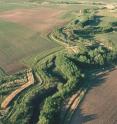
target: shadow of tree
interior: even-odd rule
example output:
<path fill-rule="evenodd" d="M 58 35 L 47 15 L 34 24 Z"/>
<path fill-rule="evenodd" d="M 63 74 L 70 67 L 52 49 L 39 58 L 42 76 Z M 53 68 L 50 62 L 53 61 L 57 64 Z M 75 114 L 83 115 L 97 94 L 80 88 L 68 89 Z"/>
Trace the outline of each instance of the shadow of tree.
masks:
<path fill-rule="evenodd" d="M 82 112 L 82 108 L 81 110 L 80 107 L 75 111 L 74 115 L 78 115 L 76 116 L 78 117 L 75 116 L 75 119 L 73 116 L 72 119 L 69 124 L 84 124 L 85 123 L 93 120 L 97 118 L 97 114 L 88 114 L 88 115 Z M 73 119 L 73 123 L 72 122 Z"/>
<path fill-rule="evenodd" d="M 89 21 L 89 25 L 93 26 L 97 26 L 101 23 L 101 19 L 105 16 L 94 16 L 93 20 L 91 20 Z"/>
<path fill-rule="evenodd" d="M 96 114 L 91 114 L 89 115 L 84 115 L 82 119 L 83 119 L 83 122 L 87 122 L 92 120 L 96 118 Z"/>
<path fill-rule="evenodd" d="M 88 95 L 88 91 L 89 93 L 92 89 L 101 85 L 106 81 L 107 77 L 108 76 L 110 72 L 114 71 L 115 69 L 114 67 L 110 67 L 108 68 L 104 68 L 106 69 L 102 71 L 100 68 L 100 72 L 97 73 L 103 72 L 102 73 L 98 75 L 93 74 L 95 73 L 90 74 L 87 78 L 87 82 L 89 83 L 84 83 L 87 85 L 84 85 L 84 89 L 88 87 L 88 89 L 87 93 Z M 83 124 L 90 121 L 94 120 L 99 117 L 98 116 L 96 113 L 94 113 L 88 115 L 84 113 L 83 112 L 83 111 L 80 106 L 82 105 L 82 102 L 84 98 L 85 100 L 86 95 L 85 95 L 81 102 L 78 108 L 76 109 L 74 115 L 73 113 L 72 120 L 71 119 L 70 124 Z M 106 71 L 106 73 L 103 73 L 104 72 Z M 73 121 L 74 123 L 71 122 Z M 74 116 L 75 115 L 77 116 Z"/>
<path fill-rule="evenodd" d="M 75 115 L 76 113 L 78 118 L 75 119 L 76 124 L 82 124 L 88 122 L 97 118 L 97 116 L 98 115 L 94 114 L 87 115 L 81 112 L 83 111 L 79 108 L 78 109 L 75 113 Z"/>

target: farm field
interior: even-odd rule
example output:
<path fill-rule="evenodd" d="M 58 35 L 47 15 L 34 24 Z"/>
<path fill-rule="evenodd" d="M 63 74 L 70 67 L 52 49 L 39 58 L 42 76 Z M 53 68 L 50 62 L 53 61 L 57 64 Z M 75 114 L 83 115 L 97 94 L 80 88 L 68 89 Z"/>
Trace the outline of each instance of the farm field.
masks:
<path fill-rule="evenodd" d="M 0 21 L 0 54 L 1 59 L 0 62 L 1 67 L 4 67 L 5 70 L 12 71 L 10 68 L 10 65 L 12 69 L 12 64 L 14 64 L 18 62 L 20 62 L 20 60 L 28 56 L 31 56 L 35 54 L 40 53 L 43 51 L 59 46 L 55 42 L 51 42 L 51 41 L 41 36 L 40 35 L 38 32 L 33 31 L 26 27 L 19 25 L 18 24 L 5 21 L 1 20 L 3 21 Z"/>
<path fill-rule="evenodd" d="M 26 61 L 28 61 L 27 58 L 33 57 L 37 55 L 42 54 L 43 51 L 48 53 L 49 49 L 51 52 L 51 49 L 59 47 L 60 46 L 56 43 L 52 41 L 47 38 L 47 34 L 52 31 L 55 27 L 62 25 L 70 20 L 74 17 L 77 16 L 74 12 L 78 12 L 79 14 L 80 9 L 89 8 L 87 7 L 93 8 L 88 5 L 77 5 L 79 6 L 74 5 L 70 5 L 66 6 L 66 5 L 61 6 L 61 5 L 46 4 L 44 5 L 32 3 L 27 1 L 23 2 L 23 0 L 19 2 L 18 0 L 14 0 L 10 1 L 0 1 L 0 59 L 0 66 L 9 73 L 13 73 L 21 69 L 26 68 L 25 64 L 21 62 L 23 60 L 24 63 L 26 57 Z"/>
<path fill-rule="evenodd" d="M 13 73 L 21 69 L 26 68 L 25 64 L 20 61 L 25 61 L 25 57 L 28 62 L 27 58 L 33 57 L 37 55 L 42 54 L 43 51 L 48 53 L 49 49 L 51 52 L 51 49 L 59 47 L 60 46 L 56 43 L 48 39 L 46 35 L 50 32 L 57 26 L 58 26 L 62 25 L 70 20 L 74 15 L 74 12 L 89 6 L 79 6 L 79 9 L 76 8 L 78 7 L 74 5 L 66 6 L 57 6 L 49 4 L 50 5 L 45 5 L 35 4 L 27 1 L 23 2 L 24 1 L 11 0 L 13 1 L 0 1 L 0 59 L 0 66 L 9 73 Z"/>
<path fill-rule="evenodd" d="M 63 24 L 66 21 L 59 19 L 58 15 L 59 16 L 61 13 L 62 12 L 57 10 L 59 9 L 52 9 L 47 7 L 45 10 L 42 6 L 42 8 L 32 9 L 23 9 L 11 10 L 3 12 L 0 12 L 0 59 L 0 66 L 8 72 L 15 72 L 25 67 L 25 65 L 21 64 L 20 61 L 26 57 L 30 57 L 38 54 L 52 49 L 52 48 L 56 48 L 60 46 L 55 42 L 52 41 L 47 38 L 46 34 L 52 30 L 55 26 Z M 48 17 L 52 16 L 51 17 L 51 18 Z M 53 22 L 54 20 L 54 24 Z"/>
<path fill-rule="evenodd" d="M 117 120 L 117 103 L 117 95 L 116 97 L 117 91 L 117 87 L 116 83 L 117 79 L 116 80 L 117 69 L 115 69 L 115 70 L 105 74 L 99 75 L 101 76 L 96 79 L 92 80 L 92 86 L 91 86 L 89 91 L 85 97 L 83 101 L 78 108 L 77 108 L 75 113 L 74 114 L 70 124 L 84 124 L 82 123 L 89 124 L 116 124 Z"/>

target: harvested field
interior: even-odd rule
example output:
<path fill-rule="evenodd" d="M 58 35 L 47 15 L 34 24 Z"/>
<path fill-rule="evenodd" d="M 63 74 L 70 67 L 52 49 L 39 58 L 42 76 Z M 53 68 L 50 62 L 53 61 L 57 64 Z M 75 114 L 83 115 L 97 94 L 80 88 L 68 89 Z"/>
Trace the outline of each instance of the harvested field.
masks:
<path fill-rule="evenodd" d="M 105 74 L 106 75 L 102 75 L 97 79 L 93 80 L 93 85 L 87 94 L 84 100 L 81 104 L 79 108 L 78 108 L 73 116 L 72 121 L 71 119 L 71 124 L 105 124 L 116 124 L 117 122 L 117 88 L 117 77 L 116 79 L 117 73 L 117 69 L 115 70 L 110 72 Z"/>

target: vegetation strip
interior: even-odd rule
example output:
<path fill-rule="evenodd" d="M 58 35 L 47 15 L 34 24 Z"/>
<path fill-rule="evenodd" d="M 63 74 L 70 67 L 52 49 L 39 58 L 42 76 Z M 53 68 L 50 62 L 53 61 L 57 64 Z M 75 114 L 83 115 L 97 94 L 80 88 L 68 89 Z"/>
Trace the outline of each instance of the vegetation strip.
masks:
<path fill-rule="evenodd" d="M 31 70 L 28 72 L 27 73 L 28 82 L 27 82 L 23 85 L 14 91 L 8 96 L 6 98 L 2 103 L 1 106 L 1 108 L 6 109 L 13 99 L 21 92 L 25 89 L 32 85 L 33 83 L 34 85 L 34 79 L 32 71 Z"/>
<path fill-rule="evenodd" d="M 71 108 L 74 106 L 76 108 L 79 104 L 83 97 L 87 91 L 89 86 L 88 85 L 86 89 L 83 89 L 75 100 L 73 100 L 73 104 L 70 104 L 70 106 L 68 107 L 69 109 L 67 110 L 70 111 L 67 113 L 66 118 L 64 118 L 65 119 L 65 122 L 64 122 L 66 124 L 69 123 L 74 112 L 74 109 L 73 110 L 72 109 L 70 109 Z M 63 46 L 67 46 L 68 44 L 66 45 L 66 43 L 61 43 L 60 40 L 56 39 L 55 37 L 53 37 L 53 35 L 51 35 L 51 38 L 57 41 L 57 42 L 60 42 Z M 74 106 L 74 104 L 76 102 L 76 106 Z M 105 31 L 109 29 L 105 29 Z M 106 71 L 105 73 L 109 71 Z M 111 49 L 112 50 L 112 48 Z M 69 107 L 71 107 L 69 108 Z M 110 47 L 109 47 L 110 48 Z M 69 109 L 70 109 L 70 110 Z"/>

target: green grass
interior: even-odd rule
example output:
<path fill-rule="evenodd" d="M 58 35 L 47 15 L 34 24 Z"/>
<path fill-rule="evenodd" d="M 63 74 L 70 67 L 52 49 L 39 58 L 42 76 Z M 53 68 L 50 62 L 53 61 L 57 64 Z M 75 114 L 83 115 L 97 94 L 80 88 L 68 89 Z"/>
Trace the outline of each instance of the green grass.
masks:
<path fill-rule="evenodd" d="M 19 0 L 9 0 L 11 1 L 7 0 L 2 1 L 4 0 L 0 0 L 0 11 L 5 11 L 17 9 L 29 8 L 33 8 L 38 6 L 38 4 L 33 4 L 35 3 L 28 2 L 25 0 L 26 1 L 21 0 L 17 1 Z"/>
<path fill-rule="evenodd" d="M 0 0 L 0 11 L 13 10 L 13 9 L 26 8 L 34 8 L 38 6 L 40 6 L 40 4 L 38 3 L 44 2 L 48 2 L 49 1 L 51 5 L 51 2 L 57 2 L 55 3 L 60 2 L 68 2 L 72 3 L 76 2 L 80 3 L 78 2 L 84 2 L 82 0 L 76 1 L 78 0 L 55 0 L 57 1 L 53 0 Z M 108 3 L 113 2 L 117 2 L 116 0 L 91 0 L 93 1 L 88 0 L 84 0 L 86 2 L 87 2 L 88 6 L 89 5 L 91 4 L 88 4 L 90 2 L 105 2 L 107 3 L 110 2 Z M 78 6 L 77 8 L 79 8 Z M 36 4 L 37 3 L 39 4 Z"/>
<path fill-rule="evenodd" d="M 5 71 L 1 68 L 0 69 L 0 78 L 2 78 L 3 76 L 7 76 L 6 75 Z"/>
<path fill-rule="evenodd" d="M 35 64 L 43 59 L 46 59 L 44 58 L 50 55 L 62 50 L 64 48 L 60 46 L 61 47 L 57 47 L 50 49 L 52 50 L 41 51 L 43 52 L 36 54 L 38 55 L 34 55 L 31 57 L 27 57 L 22 60 L 21 61 L 25 64 L 30 67 L 33 67 Z"/>
<path fill-rule="evenodd" d="M 7 75 L 1 67 L 0 70 L 0 106 L 1 104 L 6 97 L 12 92 L 22 85 L 27 81 L 26 76 L 26 71 L 18 72 L 17 74 L 11 75 Z M 20 80 L 19 83 L 17 81 L 19 80 Z M 16 81 L 14 80 L 18 80 Z"/>
<path fill-rule="evenodd" d="M 46 1 L 50 1 L 54 2 L 52 1 L 57 2 L 68 2 L 72 3 L 76 2 L 80 3 L 78 2 L 107 2 L 105 3 L 110 2 L 108 3 L 112 2 L 111 3 L 113 2 L 117 2 L 116 0 L 55 0 L 57 1 L 53 0 L 44 0 Z M 35 1 L 36 1 L 36 0 L 32 0 Z M 37 0 L 38 1 L 40 0 Z"/>
<path fill-rule="evenodd" d="M 116 46 L 117 44 L 117 32 L 113 32 L 109 33 L 106 34 L 104 32 L 103 34 L 99 34 L 95 37 L 97 37 L 104 40 L 102 41 L 106 41 L 105 42 L 109 40 L 112 41 Z M 103 26 L 101 27 L 107 26 L 107 25 L 112 23 L 113 22 L 117 22 L 117 18 L 113 17 L 105 16 L 101 18 L 101 22 L 100 22 L 99 26 Z"/>
<path fill-rule="evenodd" d="M 111 33 L 107 33 L 97 34 L 96 36 L 97 40 L 103 41 L 103 42 L 107 43 L 108 41 L 112 41 L 117 49 L 117 32 L 109 32 Z M 112 22 L 117 22 L 117 18 L 113 17 L 105 16 L 101 18 L 101 21 L 100 26 L 104 26 L 102 27 L 106 26 Z"/>
<path fill-rule="evenodd" d="M 108 24 L 113 22 L 117 22 L 117 18 L 113 17 L 105 16 L 100 18 L 101 22 L 100 21 L 100 26 L 107 26 Z"/>
<path fill-rule="evenodd" d="M 99 40 L 105 43 L 109 42 L 107 41 L 112 41 L 114 44 L 115 48 L 117 48 L 117 32 L 110 32 L 112 33 L 104 34 L 99 34 L 96 36 L 97 40 Z"/>
<path fill-rule="evenodd" d="M 117 49 L 117 32 L 113 32 L 113 33 L 108 35 L 108 37 L 111 41 L 112 39 L 112 41 L 116 46 Z"/>

